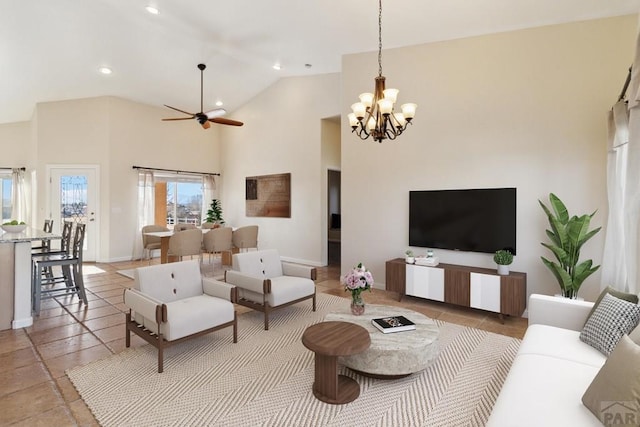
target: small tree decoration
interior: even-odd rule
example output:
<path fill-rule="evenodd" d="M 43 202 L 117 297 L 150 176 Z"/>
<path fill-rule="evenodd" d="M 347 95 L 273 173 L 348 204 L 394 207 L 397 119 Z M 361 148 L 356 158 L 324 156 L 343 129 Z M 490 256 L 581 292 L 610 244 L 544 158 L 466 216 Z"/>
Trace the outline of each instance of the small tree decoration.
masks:
<path fill-rule="evenodd" d="M 222 215 L 222 210 L 220 201 L 214 198 L 211 203 L 210 208 L 207 212 L 206 222 L 216 223 L 221 224 L 225 224 Z"/>

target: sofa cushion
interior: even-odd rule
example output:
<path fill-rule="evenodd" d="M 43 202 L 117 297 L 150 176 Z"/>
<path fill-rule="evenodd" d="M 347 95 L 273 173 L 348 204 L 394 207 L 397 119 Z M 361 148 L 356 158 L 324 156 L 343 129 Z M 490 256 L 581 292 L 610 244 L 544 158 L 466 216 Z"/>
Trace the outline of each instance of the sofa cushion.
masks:
<path fill-rule="evenodd" d="M 616 424 L 620 426 L 624 423 L 615 420 L 625 421 L 624 424 L 640 425 L 640 414 L 637 401 L 640 396 L 640 346 L 636 345 L 628 336 L 623 336 L 603 366 L 587 389 L 582 398 L 584 405 L 599 419 L 606 425 Z M 633 420 L 627 418 L 629 415 Z"/>
<path fill-rule="evenodd" d="M 233 304 L 229 301 L 203 294 L 203 295 L 183 299 L 167 303 L 167 322 L 163 327 L 163 332 L 165 337 L 169 342 L 219 325 L 225 323 L 233 321 L 235 315 Z"/>
<path fill-rule="evenodd" d="M 605 363 L 606 358 L 602 353 L 590 346 L 580 340 L 580 332 L 546 325 L 536 324 L 528 327 L 517 354 L 542 355 L 588 365 L 599 369 Z"/>
<path fill-rule="evenodd" d="M 605 295 L 608 294 L 612 295 L 617 298 L 628 301 L 632 303 L 637 304 L 639 300 L 637 295 L 620 291 L 619 291 L 609 286 L 603 290 L 598 297 L 588 315 L 587 320 L 593 313 Z"/>
<path fill-rule="evenodd" d="M 640 319 L 640 306 L 615 297 L 609 294 L 605 294 L 601 301 L 587 321 L 580 335 L 580 339 L 608 356 L 615 347 L 623 335 L 627 335 L 637 326 Z"/>
<path fill-rule="evenodd" d="M 486 427 L 532 427 L 601 426 L 601 424 L 581 402 L 582 395 L 598 372 L 600 368 L 550 356 L 533 354 L 519 354 L 515 359 L 494 406 Z"/>

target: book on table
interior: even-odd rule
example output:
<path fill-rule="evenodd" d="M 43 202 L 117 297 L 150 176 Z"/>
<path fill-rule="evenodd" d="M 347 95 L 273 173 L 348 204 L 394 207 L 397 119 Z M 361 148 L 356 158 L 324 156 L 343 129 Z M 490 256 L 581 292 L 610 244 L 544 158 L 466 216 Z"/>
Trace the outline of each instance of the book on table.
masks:
<path fill-rule="evenodd" d="M 403 331 L 414 330 L 415 328 L 415 324 L 404 316 L 385 316 L 387 317 L 375 318 L 371 320 L 372 324 L 378 329 L 384 333 L 390 333 Z"/>

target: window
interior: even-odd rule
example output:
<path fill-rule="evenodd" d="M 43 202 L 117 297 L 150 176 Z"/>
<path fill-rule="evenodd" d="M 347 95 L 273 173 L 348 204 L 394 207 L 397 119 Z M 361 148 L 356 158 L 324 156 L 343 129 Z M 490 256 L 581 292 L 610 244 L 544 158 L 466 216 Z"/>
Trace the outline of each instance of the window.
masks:
<path fill-rule="evenodd" d="M 12 206 L 12 179 L 11 174 L 4 173 L 0 172 L 0 196 L 1 218 L 2 223 L 6 222 L 11 220 Z"/>
<path fill-rule="evenodd" d="M 156 217 L 165 215 L 167 226 L 183 223 L 193 224 L 197 226 L 201 225 L 202 213 L 203 187 L 202 178 L 198 177 L 186 177 L 182 175 L 178 176 L 156 175 L 155 179 L 156 181 L 155 193 L 156 203 Z M 162 200 L 166 200 L 166 205 L 161 203 Z"/>

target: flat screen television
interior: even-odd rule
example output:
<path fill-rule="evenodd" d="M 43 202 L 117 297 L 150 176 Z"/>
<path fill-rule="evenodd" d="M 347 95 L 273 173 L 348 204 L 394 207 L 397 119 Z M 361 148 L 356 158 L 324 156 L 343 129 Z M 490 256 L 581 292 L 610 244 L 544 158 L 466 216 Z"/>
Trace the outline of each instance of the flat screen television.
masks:
<path fill-rule="evenodd" d="M 429 191 L 410 191 L 409 200 L 409 246 L 487 253 L 493 253 L 498 250 L 507 249 L 516 255 L 516 188 L 494 188 L 486 189 L 437 190 Z"/>

